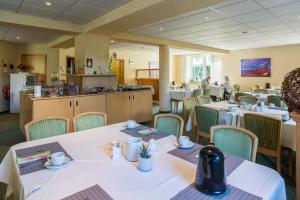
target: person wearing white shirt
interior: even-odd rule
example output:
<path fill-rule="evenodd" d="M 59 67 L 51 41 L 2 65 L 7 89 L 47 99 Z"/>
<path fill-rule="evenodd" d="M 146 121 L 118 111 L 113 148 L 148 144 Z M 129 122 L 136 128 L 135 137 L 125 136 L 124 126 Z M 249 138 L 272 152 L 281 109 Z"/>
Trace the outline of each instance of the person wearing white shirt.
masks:
<path fill-rule="evenodd" d="M 231 93 L 232 95 L 233 88 L 231 84 L 231 81 L 230 81 L 228 76 L 226 76 L 224 77 L 225 81 L 223 84 L 224 90 L 223 98 L 226 99 L 229 97 L 230 98 Z"/>

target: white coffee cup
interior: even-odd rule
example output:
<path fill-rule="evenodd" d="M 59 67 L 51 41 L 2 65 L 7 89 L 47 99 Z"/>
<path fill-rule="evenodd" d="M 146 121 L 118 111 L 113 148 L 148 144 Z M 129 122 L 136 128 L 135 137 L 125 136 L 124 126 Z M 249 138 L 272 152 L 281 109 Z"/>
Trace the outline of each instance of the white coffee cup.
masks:
<path fill-rule="evenodd" d="M 122 147 L 117 146 L 113 146 L 112 149 L 112 159 L 115 160 L 116 160 L 122 157 Z"/>
<path fill-rule="evenodd" d="M 274 108 L 275 106 L 275 104 L 273 103 L 269 103 L 269 107 Z"/>
<path fill-rule="evenodd" d="M 137 123 L 136 122 L 135 120 L 128 120 L 127 123 L 127 127 L 130 128 L 135 128 Z"/>
<path fill-rule="evenodd" d="M 50 159 L 50 163 L 53 165 L 62 165 L 64 163 L 65 157 L 65 153 L 63 152 L 58 152 L 51 154 Z"/>
<path fill-rule="evenodd" d="M 285 121 L 289 120 L 289 115 L 290 114 L 286 113 L 282 115 L 282 119 Z"/>
<path fill-rule="evenodd" d="M 182 146 L 187 146 L 189 143 L 189 137 L 187 136 L 180 136 L 178 140 L 179 144 Z"/>

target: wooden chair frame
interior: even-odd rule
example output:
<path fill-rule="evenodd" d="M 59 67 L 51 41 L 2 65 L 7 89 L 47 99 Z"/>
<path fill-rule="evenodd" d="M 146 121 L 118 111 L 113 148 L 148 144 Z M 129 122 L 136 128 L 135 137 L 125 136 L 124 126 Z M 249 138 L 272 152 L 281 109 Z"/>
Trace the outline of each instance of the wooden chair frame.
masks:
<path fill-rule="evenodd" d="M 200 143 L 201 140 L 199 140 L 203 137 L 204 138 L 210 139 L 210 137 L 211 133 L 206 133 L 199 130 L 199 126 L 198 121 L 196 116 L 196 136 L 197 134 L 196 139 L 196 143 Z M 214 110 L 218 112 L 218 125 L 220 122 L 220 110 L 216 108 L 208 107 L 199 105 L 196 107 L 202 107 L 208 109 Z M 196 112 L 196 108 L 195 111 L 195 115 L 197 115 Z"/>
<path fill-rule="evenodd" d="M 107 117 L 106 113 L 100 112 L 86 112 L 79 114 L 74 117 L 73 120 L 73 124 L 74 128 L 73 126 L 75 132 L 78 131 L 76 125 L 76 120 L 81 117 L 83 116 L 90 115 L 102 115 L 104 118 L 104 126 L 108 125 L 107 124 Z"/>
<path fill-rule="evenodd" d="M 245 116 L 252 116 L 261 117 L 279 122 L 280 126 L 279 129 L 277 145 L 277 150 L 275 151 L 267 148 L 259 147 L 258 145 L 257 152 L 258 152 L 266 155 L 275 157 L 277 162 L 277 172 L 280 173 L 281 173 L 281 143 L 282 125 L 282 121 L 279 119 L 275 117 L 268 116 L 252 113 L 245 113 L 243 118 L 244 122 L 244 126 L 245 124 Z"/>
<path fill-rule="evenodd" d="M 210 137 L 210 142 L 212 142 L 213 144 L 214 138 L 214 130 L 221 129 L 231 129 L 235 130 L 240 131 L 249 136 L 252 140 L 251 158 L 251 161 L 254 162 L 256 161 L 256 157 L 258 145 L 258 139 L 256 135 L 250 131 L 246 129 L 240 127 L 227 125 L 217 125 L 219 126 L 215 126 L 211 127 L 210 132 L 211 132 Z"/>
<path fill-rule="evenodd" d="M 168 117 L 173 118 L 179 121 L 180 125 L 179 136 L 182 136 L 183 134 L 184 124 L 184 120 L 182 119 L 183 118 L 175 114 L 171 114 L 167 113 L 169 114 L 159 114 L 155 115 L 154 120 L 154 129 L 156 126 L 158 118 L 164 117 Z"/>
<path fill-rule="evenodd" d="M 279 97 L 280 98 L 279 96 L 275 95 L 268 95 L 267 98 L 267 105 L 269 105 L 270 99 L 270 98 L 275 97 Z M 279 100 L 283 101 L 281 99 Z"/>
<path fill-rule="evenodd" d="M 30 141 L 29 128 L 31 125 L 41 121 L 48 120 L 62 120 L 66 122 L 66 133 L 69 133 L 69 127 L 70 129 L 69 125 L 70 127 L 69 123 L 69 119 L 64 117 L 48 117 L 46 118 L 42 118 L 34 120 L 28 123 L 24 126 L 25 132 L 26 141 Z"/>

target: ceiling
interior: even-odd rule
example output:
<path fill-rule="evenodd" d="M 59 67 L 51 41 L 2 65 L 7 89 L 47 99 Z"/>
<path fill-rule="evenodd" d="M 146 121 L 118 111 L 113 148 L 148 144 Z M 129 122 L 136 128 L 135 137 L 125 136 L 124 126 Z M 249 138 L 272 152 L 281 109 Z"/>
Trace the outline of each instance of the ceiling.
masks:
<path fill-rule="evenodd" d="M 234 50 L 292 44 L 300 43 L 300 0 L 227 0 L 213 6 L 188 13 L 172 18 L 130 30 L 131 32 L 170 39 L 218 48 L 230 50 Z"/>
<path fill-rule="evenodd" d="M 80 24 L 84 24 L 99 16 L 104 14 L 115 8 L 120 6 L 130 1 L 131 0 L 0 0 L 0 9 L 8 11 L 22 14 L 35 16 L 58 20 L 59 21 L 63 21 Z M 47 7 L 46 3 L 51 3 L 51 5 Z"/>

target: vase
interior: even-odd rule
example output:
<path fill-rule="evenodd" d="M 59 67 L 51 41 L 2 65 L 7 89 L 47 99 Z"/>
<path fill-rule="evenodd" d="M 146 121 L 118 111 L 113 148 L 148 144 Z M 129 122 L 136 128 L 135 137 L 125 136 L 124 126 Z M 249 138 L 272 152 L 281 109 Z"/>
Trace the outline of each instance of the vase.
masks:
<path fill-rule="evenodd" d="M 138 168 L 140 171 L 147 172 L 152 170 L 153 159 L 152 156 L 149 158 L 140 158 L 139 156 Z"/>

